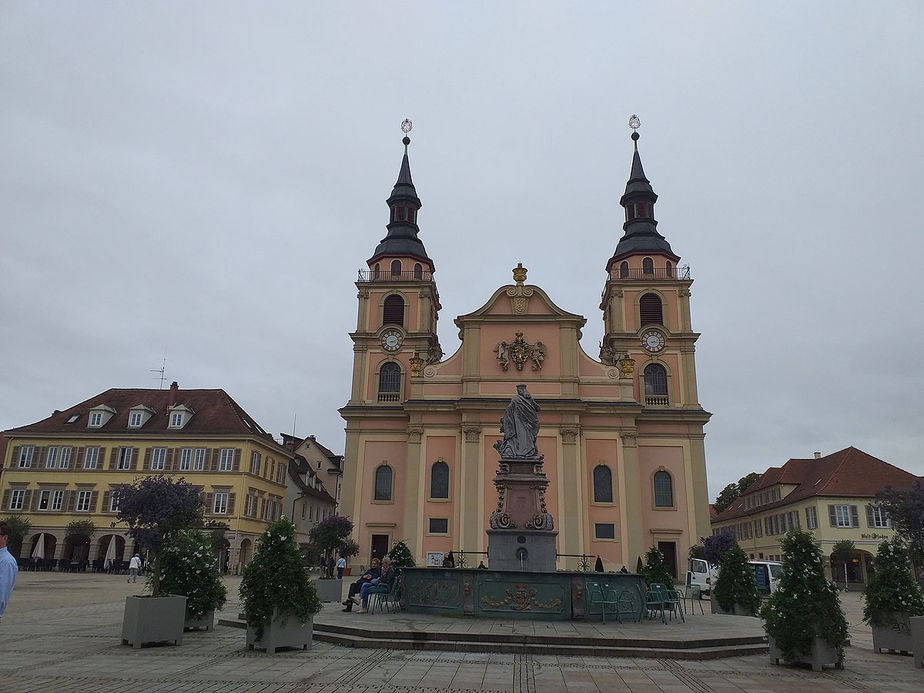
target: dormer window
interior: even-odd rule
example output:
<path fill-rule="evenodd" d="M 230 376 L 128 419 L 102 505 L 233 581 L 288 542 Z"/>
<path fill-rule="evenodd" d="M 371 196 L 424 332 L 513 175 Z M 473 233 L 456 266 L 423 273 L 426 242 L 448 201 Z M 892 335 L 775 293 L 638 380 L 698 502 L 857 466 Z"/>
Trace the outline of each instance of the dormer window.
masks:
<path fill-rule="evenodd" d="M 171 429 L 181 429 L 187 424 L 195 412 L 185 405 L 181 404 L 169 408 L 169 422 L 168 427 Z"/>
<path fill-rule="evenodd" d="M 73 414 L 68 418 L 66 423 L 71 424 L 76 422 L 79 418 L 79 414 Z"/>
<path fill-rule="evenodd" d="M 151 419 L 155 412 L 152 408 L 144 405 L 139 405 L 130 409 L 128 427 L 131 428 L 141 428 Z"/>
<path fill-rule="evenodd" d="M 103 426 L 116 414 L 116 410 L 106 405 L 98 405 L 89 411 L 87 424 L 88 428 L 99 428 Z"/>

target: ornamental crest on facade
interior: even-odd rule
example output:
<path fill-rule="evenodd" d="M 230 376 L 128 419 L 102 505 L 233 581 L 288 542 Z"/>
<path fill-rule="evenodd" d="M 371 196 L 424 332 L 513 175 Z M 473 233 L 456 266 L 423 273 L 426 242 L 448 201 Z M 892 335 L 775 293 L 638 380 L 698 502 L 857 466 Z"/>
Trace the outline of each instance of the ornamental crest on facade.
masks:
<path fill-rule="evenodd" d="M 509 343 L 504 340 L 497 345 L 497 358 L 503 370 L 507 371 L 511 362 L 515 365 L 516 369 L 522 371 L 526 362 L 531 362 L 532 370 L 536 371 L 541 370 L 546 354 L 546 346 L 540 341 L 530 345 L 524 338 L 522 332 L 517 332 L 513 341 Z"/>

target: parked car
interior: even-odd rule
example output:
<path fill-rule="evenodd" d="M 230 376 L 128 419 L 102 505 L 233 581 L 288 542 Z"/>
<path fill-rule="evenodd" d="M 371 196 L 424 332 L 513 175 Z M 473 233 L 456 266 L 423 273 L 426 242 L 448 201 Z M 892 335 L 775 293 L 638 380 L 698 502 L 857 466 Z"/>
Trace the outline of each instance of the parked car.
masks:
<path fill-rule="evenodd" d="M 762 596 L 768 596 L 777 589 L 782 572 L 782 562 L 763 560 L 750 560 L 749 563 L 754 569 L 758 590 Z"/>
<path fill-rule="evenodd" d="M 686 579 L 686 586 L 698 586 L 702 594 L 707 596 L 711 594 L 711 588 L 718 574 L 718 568 L 710 566 L 706 560 L 695 558 L 690 558 L 688 562 L 688 569 Z"/>
<path fill-rule="evenodd" d="M 688 562 L 688 569 L 686 579 L 686 586 L 699 586 L 702 594 L 706 596 L 711 595 L 711 588 L 720 572 L 718 566 L 714 567 L 708 564 L 704 559 L 690 558 Z M 759 560 L 750 560 L 748 564 L 753 567 L 758 588 L 762 596 L 768 596 L 777 588 L 782 571 L 782 563 L 777 561 Z"/>

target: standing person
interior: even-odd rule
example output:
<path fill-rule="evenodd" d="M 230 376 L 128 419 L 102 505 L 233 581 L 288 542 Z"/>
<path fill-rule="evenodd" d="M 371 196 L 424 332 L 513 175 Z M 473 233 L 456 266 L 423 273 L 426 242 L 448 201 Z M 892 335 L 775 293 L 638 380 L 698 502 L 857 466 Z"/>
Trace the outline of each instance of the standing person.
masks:
<path fill-rule="evenodd" d="M 126 581 L 132 583 L 136 582 L 138 574 L 141 568 L 141 560 L 139 554 L 136 553 L 131 559 L 129 563 L 129 577 Z"/>
<path fill-rule="evenodd" d="M 18 571 L 16 559 L 9 552 L 7 546 L 10 534 L 10 528 L 8 524 L 4 522 L 0 522 L 0 618 L 1 620 L 13 589 Z"/>
<path fill-rule="evenodd" d="M 337 561 L 336 565 L 337 571 L 337 580 L 342 579 L 344 571 L 346 567 L 346 557 L 340 556 Z"/>

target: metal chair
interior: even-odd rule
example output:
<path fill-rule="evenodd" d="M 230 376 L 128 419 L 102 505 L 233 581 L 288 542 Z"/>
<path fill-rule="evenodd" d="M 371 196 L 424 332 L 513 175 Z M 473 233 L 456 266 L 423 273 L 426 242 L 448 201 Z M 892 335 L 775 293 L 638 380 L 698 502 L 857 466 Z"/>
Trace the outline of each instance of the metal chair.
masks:
<path fill-rule="evenodd" d="M 704 609 L 702 603 L 702 598 L 701 587 L 697 585 L 687 585 L 683 593 L 683 598 L 685 602 L 689 599 L 690 605 L 691 615 L 694 611 L 695 604 L 699 604 L 701 612 L 704 616 Z"/>
<path fill-rule="evenodd" d="M 611 611 L 619 622 L 619 598 L 615 590 L 605 583 L 590 583 L 590 603 L 601 605 L 602 622 L 605 623 L 606 617 L 607 607 L 611 605 L 615 608 Z"/>
<path fill-rule="evenodd" d="M 374 613 L 376 605 L 382 610 L 394 612 L 400 608 L 400 584 L 402 579 L 400 575 L 397 575 L 390 589 L 386 591 L 372 591 L 368 593 L 368 610 L 370 614 Z"/>
<path fill-rule="evenodd" d="M 645 610 L 650 619 L 656 613 L 660 613 L 662 623 L 666 623 L 664 597 L 663 593 L 665 589 L 665 585 L 658 583 L 652 583 L 648 588 L 645 598 Z"/>
<path fill-rule="evenodd" d="M 675 611 L 680 615 L 681 621 L 685 623 L 685 616 L 683 606 L 683 602 L 681 593 L 675 589 L 665 586 L 663 592 L 664 607 L 672 619 L 673 615 Z"/>

